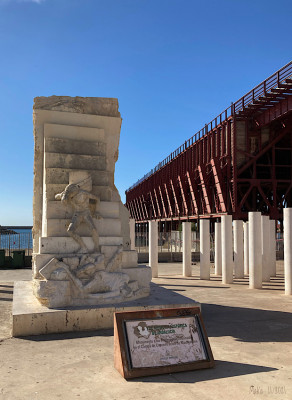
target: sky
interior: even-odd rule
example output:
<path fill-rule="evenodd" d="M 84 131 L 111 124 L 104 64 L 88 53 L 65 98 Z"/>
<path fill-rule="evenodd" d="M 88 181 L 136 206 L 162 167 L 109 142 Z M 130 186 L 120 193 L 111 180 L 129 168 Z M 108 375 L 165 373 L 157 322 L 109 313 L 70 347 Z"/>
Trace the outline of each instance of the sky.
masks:
<path fill-rule="evenodd" d="M 175 0 L 0 0 L 0 225 L 32 225 L 33 167 L 34 150 L 32 114 L 33 98 L 37 96 L 65 95 L 69 96 L 108 97 L 118 98 L 121 115 L 123 120 L 120 140 L 119 159 L 116 164 L 115 181 L 123 202 L 128 188 L 228 106 L 291 60 L 291 34 L 292 0 L 223 0 L 219 1 Z"/>

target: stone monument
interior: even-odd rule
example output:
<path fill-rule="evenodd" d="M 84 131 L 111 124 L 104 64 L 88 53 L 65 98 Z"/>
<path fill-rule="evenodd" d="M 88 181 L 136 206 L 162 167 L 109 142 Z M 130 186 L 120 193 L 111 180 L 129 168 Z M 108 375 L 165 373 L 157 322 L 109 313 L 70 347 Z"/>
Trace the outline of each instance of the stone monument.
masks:
<path fill-rule="evenodd" d="M 118 151 L 121 122 L 117 99 L 105 98 L 89 98 L 57 96 L 34 98 L 34 134 L 35 142 L 33 220 L 33 292 L 41 304 L 49 308 L 120 303 L 148 296 L 151 277 L 151 271 L 149 267 L 137 265 L 137 252 L 130 249 L 129 213 L 122 203 L 117 189 L 114 184 L 115 164 L 118 158 Z"/>

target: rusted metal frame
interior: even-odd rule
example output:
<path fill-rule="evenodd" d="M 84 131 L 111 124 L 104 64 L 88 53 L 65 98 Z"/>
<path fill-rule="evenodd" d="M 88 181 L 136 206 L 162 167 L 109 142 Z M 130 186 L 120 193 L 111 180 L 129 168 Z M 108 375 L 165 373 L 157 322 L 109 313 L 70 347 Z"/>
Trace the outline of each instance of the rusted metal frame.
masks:
<path fill-rule="evenodd" d="M 292 97 L 291 95 L 281 100 L 270 109 L 261 113 L 262 114 L 257 117 L 258 122 L 261 127 L 266 125 L 270 123 L 274 120 L 286 114 L 292 110 Z"/>
<path fill-rule="evenodd" d="M 136 197 L 133 201 L 136 207 L 137 212 L 139 221 L 142 221 L 143 220 L 142 215 L 140 211 L 139 202 L 138 204 L 138 200 Z"/>
<path fill-rule="evenodd" d="M 149 191 L 151 202 L 154 215 L 155 220 L 157 217 L 156 211 L 154 205 L 153 199 L 151 191 Z"/>
<path fill-rule="evenodd" d="M 163 197 L 161 189 L 161 188 L 160 184 L 158 187 L 161 199 L 163 210 L 164 216 L 166 219 L 167 215 L 166 210 Z"/>
<path fill-rule="evenodd" d="M 154 186 L 153 190 L 155 197 L 157 207 L 158 213 L 158 218 L 161 218 L 162 217 L 159 203 L 155 187 Z"/>
<path fill-rule="evenodd" d="M 198 215 L 199 211 L 198 210 L 198 205 L 196 199 L 196 198 L 193 187 L 190 175 L 190 174 L 187 170 L 186 175 L 188 182 L 190 190 L 192 202 L 194 209 L 195 214 Z"/>
<path fill-rule="evenodd" d="M 211 162 L 212 170 L 214 178 L 215 186 L 217 193 L 219 201 L 221 211 L 225 213 L 226 212 L 227 212 L 226 202 L 225 195 L 223 189 L 224 184 L 222 175 L 220 167 L 218 161 L 215 159 L 211 159 Z"/>
<path fill-rule="evenodd" d="M 231 129 L 232 141 L 232 147 L 231 151 L 232 157 L 233 179 L 233 189 L 232 187 L 233 193 L 233 212 L 235 212 L 237 208 L 237 154 L 236 127 L 236 119 L 234 119 L 232 125 L 233 129 Z"/>
<path fill-rule="evenodd" d="M 269 144 L 264 147 L 262 151 L 261 151 L 256 155 L 255 155 L 253 159 L 247 162 L 238 172 L 238 176 L 239 176 L 248 168 L 254 163 L 256 162 L 258 158 L 259 158 L 265 153 L 274 145 L 279 141 L 288 133 L 289 133 L 289 129 L 285 128 L 284 128 L 282 133 L 281 133 L 272 140 Z"/>
<path fill-rule="evenodd" d="M 188 209 L 186 201 L 185 194 L 184 192 L 182 183 L 180 175 L 177 176 L 179 177 L 177 177 L 181 193 L 183 205 L 183 208 L 186 216 L 188 216 Z"/>
<path fill-rule="evenodd" d="M 127 208 L 128 208 L 130 212 L 131 218 L 136 219 L 135 216 L 135 214 L 133 208 L 132 203 L 130 200 L 127 204 Z"/>
<path fill-rule="evenodd" d="M 139 219 L 137 212 L 133 203 L 133 199 L 130 203 L 133 211 L 133 215 L 135 220 L 138 221 Z"/>
<path fill-rule="evenodd" d="M 198 168 L 202 191 L 207 213 L 210 214 L 211 214 L 211 210 L 208 193 L 207 188 L 205 184 L 206 175 L 205 174 L 204 167 L 202 168 L 199 164 Z"/>
<path fill-rule="evenodd" d="M 257 186 L 258 190 L 267 206 L 268 206 L 271 212 L 272 208 L 272 207 L 266 196 L 263 191 L 261 187 L 260 181 Z"/>
<path fill-rule="evenodd" d="M 144 210 L 143 204 L 141 198 L 142 197 L 138 197 L 140 205 L 141 212 L 142 214 L 143 220 L 146 220 Z"/>
<path fill-rule="evenodd" d="M 175 190 L 172 179 L 170 179 L 170 182 L 172 190 L 175 203 L 176 212 L 179 217 L 180 215 L 180 210 L 178 204 L 177 198 Z"/>
<path fill-rule="evenodd" d="M 166 195 L 167 200 L 170 213 L 171 217 L 173 216 L 173 213 L 171 204 L 169 196 L 167 187 L 166 183 L 164 183 L 164 187 Z"/>
<path fill-rule="evenodd" d="M 142 196 L 142 204 L 143 202 L 146 218 L 148 221 L 149 217 L 149 216 L 145 200 L 143 193 Z"/>
<path fill-rule="evenodd" d="M 241 209 L 246 201 L 246 200 L 248 197 L 254 186 L 253 183 L 252 185 L 250 181 L 249 184 L 250 182 L 250 186 L 249 188 L 246 192 L 242 199 L 241 200 L 239 204 L 239 209 Z"/>

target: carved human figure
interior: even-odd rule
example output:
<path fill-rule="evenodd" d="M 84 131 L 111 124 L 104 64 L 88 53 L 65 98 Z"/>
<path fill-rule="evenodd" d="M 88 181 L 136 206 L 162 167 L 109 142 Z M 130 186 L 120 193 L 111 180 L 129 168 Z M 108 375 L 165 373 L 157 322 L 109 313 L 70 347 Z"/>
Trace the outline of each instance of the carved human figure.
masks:
<path fill-rule="evenodd" d="M 99 252 L 99 236 L 92 217 L 90 207 L 91 202 L 96 202 L 96 210 L 100 202 L 99 198 L 86 190 L 82 189 L 82 183 L 79 184 L 71 184 L 67 185 L 63 192 L 56 194 L 55 197 L 56 200 L 60 200 L 65 204 L 69 204 L 74 209 L 73 216 L 71 222 L 68 227 L 67 232 L 79 245 L 77 252 L 86 253 L 89 251 L 80 235 L 76 232 L 80 224 L 83 222 L 90 228 L 94 244 L 94 251 Z M 101 218 L 100 214 L 97 211 L 97 218 Z"/>

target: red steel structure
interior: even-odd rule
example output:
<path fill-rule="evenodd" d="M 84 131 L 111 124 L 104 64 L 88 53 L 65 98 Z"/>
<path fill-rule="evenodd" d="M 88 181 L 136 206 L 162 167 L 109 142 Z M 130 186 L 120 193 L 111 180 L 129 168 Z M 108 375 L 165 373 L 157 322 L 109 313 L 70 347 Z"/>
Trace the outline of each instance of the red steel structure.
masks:
<path fill-rule="evenodd" d="M 126 191 L 126 205 L 132 218 L 139 222 L 145 222 L 152 219 L 166 221 L 195 220 L 199 218 L 215 218 L 224 214 L 231 214 L 233 218 L 246 220 L 248 211 L 258 211 L 275 219 L 281 219 L 284 206 L 292 207 L 292 61 L 265 80 L 233 104 L 178 148 L 133 186 Z"/>

